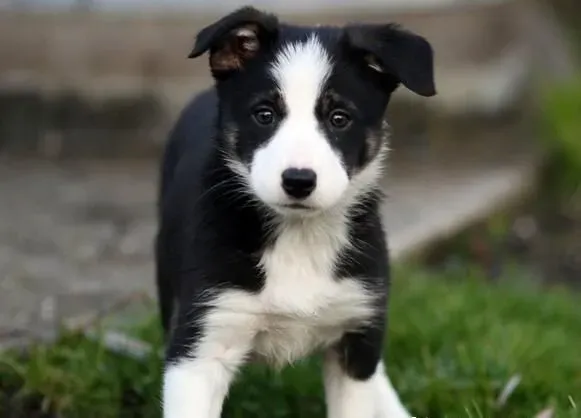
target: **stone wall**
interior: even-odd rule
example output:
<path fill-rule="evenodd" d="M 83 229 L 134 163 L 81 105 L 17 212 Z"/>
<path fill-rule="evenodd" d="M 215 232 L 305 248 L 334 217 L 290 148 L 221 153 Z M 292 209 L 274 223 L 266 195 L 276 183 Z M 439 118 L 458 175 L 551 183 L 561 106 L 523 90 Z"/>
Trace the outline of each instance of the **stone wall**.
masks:
<path fill-rule="evenodd" d="M 206 59 L 186 60 L 197 31 L 217 16 L 194 14 L 150 14 L 90 12 L 42 13 L 0 11 L 0 152 L 52 156 L 142 156 L 158 152 L 166 131 L 185 102 L 197 91 L 210 84 Z M 530 4 L 523 0 L 508 0 L 460 6 L 392 12 L 379 10 L 345 14 L 283 15 L 283 18 L 303 23 L 343 23 L 349 21 L 385 22 L 396 21 L 430 39 L 436 52 L 436 75 L 439 96 L 425 102 L 433 109 L 464 113 L 472 108 L 497 113 L 520 94 L 530 66 L 530 45 L 525 16 Z M 396 99 L 409 98 L 402 89 Z"/>

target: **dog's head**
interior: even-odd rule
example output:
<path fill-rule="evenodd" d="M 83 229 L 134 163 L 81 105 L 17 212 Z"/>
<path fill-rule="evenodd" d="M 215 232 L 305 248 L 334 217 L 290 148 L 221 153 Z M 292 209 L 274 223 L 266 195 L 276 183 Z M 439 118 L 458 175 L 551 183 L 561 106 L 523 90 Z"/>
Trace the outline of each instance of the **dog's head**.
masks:
<path fill-rule="evenodd" d="M 197 57 L 208 51 L 211 71 L 215 79 L 220 104 L 219 123 L 224 148 L 233 171 L 240 175 L 259 199 L 278 213 L 304 215 L 355 202 L 364 193 L 375 188 L 379 178 L 382 156 L 387 147 L 385 112 L 391 94 L 400 84 L 423 97 L 435 95 L 432 48 L 424 38 L 393 25 L 349 25 L 343 28 L 291 26 L 279 23 L 276 17 L 245 6 L 200 31 L 189 58 Z"/>

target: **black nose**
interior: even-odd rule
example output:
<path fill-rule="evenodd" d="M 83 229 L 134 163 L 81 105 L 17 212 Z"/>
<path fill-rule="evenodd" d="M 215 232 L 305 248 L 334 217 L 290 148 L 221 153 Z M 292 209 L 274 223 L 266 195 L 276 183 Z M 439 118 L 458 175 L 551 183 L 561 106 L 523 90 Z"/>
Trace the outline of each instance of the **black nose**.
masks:
<path fill-rule="evenodd" d="M 316 186 L 316 173 L 310 169 L 304 169 L 290 168 L 283 171 L 282 176 L 282 186 L 286 193 L 290 196 L 297 199 L 303 199 L 307 197 L 312 193 Z"/>

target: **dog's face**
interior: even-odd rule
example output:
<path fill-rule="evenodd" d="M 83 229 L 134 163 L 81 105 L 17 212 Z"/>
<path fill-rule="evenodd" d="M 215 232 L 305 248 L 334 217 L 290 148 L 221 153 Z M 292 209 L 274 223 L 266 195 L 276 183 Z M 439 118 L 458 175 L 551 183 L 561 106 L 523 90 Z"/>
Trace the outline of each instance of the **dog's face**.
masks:
<path fill-rule="evenodd" d="M 200 31 L 190 57 L 196 57 L 209 50 L 211 68 L 219 95 L 221 144 L 231 167 L 246 183 L 253 194 L 269 207 L 284 215 L 307 215 L 354 202 L 364 193 L 375 187 L 380 174 L 382 156 L 387 148 L 384 115 L 390 96 L 400 83 L 421 96 L 435 95 L 432 50 L 426 39 L 391 25 L 361 25 L 342 28 L 300 27 L 279 24 L 275 17 L 246 6 Z"/>

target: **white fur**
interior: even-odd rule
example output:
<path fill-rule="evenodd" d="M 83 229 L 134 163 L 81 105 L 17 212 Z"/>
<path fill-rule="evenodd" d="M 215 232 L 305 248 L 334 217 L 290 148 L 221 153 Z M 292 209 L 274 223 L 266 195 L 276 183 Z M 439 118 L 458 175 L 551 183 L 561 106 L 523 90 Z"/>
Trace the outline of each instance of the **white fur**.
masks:
<path fill-rule="evenodd" d="M 244 362 L 252 347 L 253 329 L 247 325 L 253 320 L 251 315 L 234 307 L 234 312 L 224 309 L 218 309 L 206 319 L 206 328 L 204 337 L 192 349 L 192 356 L 181 359 L 176 363 L 168 366 L 164 375 L 164 418 L 220 418 L 223 402 L 235 373 Z"/>
<path fill-rule="evenodd" d="M 359 202 L 361 202 L 364 195 L 372 191 L 377 187 L 378 183 L 384 172 L 384 158 L 388 150 L 388 146 L 384 143 L 375 157 L 366 164 L 362 170 L 352 176 L 350 183 L 347 189 L 344 193 L 335 211 L 336 212 L 347 213 Z"/>
<path fill-rule="evenodd" d="M 257 295 L 239 290 L 227 290 L 219 293 L 211 302 L 211 313 L 204 318 L 205 335 L 192 350 L 192 357 L 183 359 L 167 368 L 164 379 L 164 418 L 219 418 L 223 402 L 235 373 L 251 354 L 280 367 L 307 355 L 317 348 L 324 348 L 337 341 L 346 330 L 355 325 L 365 322 L 372 314 L 370 301 L 374 296 L 355 278 L 333 279 L 333 269 L 340 251 L 350 245 L 347 232 L 347 215 L 362 197 L 376 185 L 382 171 L 383 156 L 387 148 L 383 147 L 376 157 L 354 176 L 333 210 L 306 217 L 284 217 L 276 232 L 277 240 L 263 255 L 259 263 L 266 276 L 265 288 Z M 325 374 L 329 418 L 366 418 L 367 410 L 375 418 L 409 418 L 382 367 L 369 382 L 356 382 L 343 373 L 337 365 L 329 369 L 327 363 Z M 250 174 L 246 167 L 232 158 L 228 158 L 229 167 L 250 187 Z"/>
<path fill-rule="evenodd" d="M 324 384 L 328 418 L 346 418 L 365 417 L 376 418 L 375 413 L 375 399 L 372 382 L 373 378 L 367 381 L 357 381 L 350 378 L 343 371 L 338 361 L 337 354 L 333 352 L 327 354 L 324 365 Z"/>
<path fill-rule="evenodd" d="M 332 271 L 339 251 L 348 244 L 347 227 L 341 218 L 329 217 L 288 220 L 280 226 L 278 238 L 273 247 L 265 252 L 260 263 L 267 277 L 265 287 L 259 296 L 262 306 L 268 314 L 256 341 L 258 353 L 277 364 L 282 364 L 307 355 L 314 349 L 337 341 L 346 329 L 361 323 L 372 315 L 371 302 L 372 295 L 362 287 L 359 281 L 351 279 L 335 280 Z"/>
<path fill-rule="evenodd" d="M 224 398 L 233 375 L 248 355 L 252 353 L 274 364 L 281 366 L 306 355 L 316 348 L 336 342 L 347 329 L 365 321 L 372 315 L 371 296 L 355 279 L 333 280 L 332 269 L 338 253 L 348 243 L 346 226 L 340 217 L 298 219 L 281 225 L 278 238 L 273 247 L 264 254 L 260 262 L 267 278 L 264 289 L 257 295 L 240 290 L 227 290 L 219 293 L 211 302 L 211 311 L 204 319 L 204 336 L 192 350 L 192 357 L 183 359 L 177 364 L 168 366 L 164 380 L 164 413 L 166 418 L 218 418 Z"/>
<path fill-rule="evenodd" d="M 304 43 L 299 42 L 286 45 L 278 54 L 272 66 L 271 73 L 278 86 L 285 104 L 287 114 L 272 139 L 254 154 L 250 172 L 250 184 L 255 193 L 265 202 L 275 207 L 291 203 L 281 186 L 281 173 L 288 168 L 309 168 L 317 173 L 317 186 L 315 190 L 304 203 L 320 208 L 328 208 L 337 202 L 348 187 L 349 179 L 340 157 L 332 148 L 324 134 L 319 128 L 319 123 L 315 114 L 315 108 L 325 83 L 332 69 L 331 59 L 317 38 L 313 35 Z"/>
<path fill-rule="evenodd" d="M 337 280 L 333 278 L 333 270 L 339 251 L 348 245 L 347 226 L 341 217 L 319 217 L 287 220 L 279 227 L 278 236 L 272 248 L 265 251 L 259 263 L 266 276 L 265 286 L 258 295 L 240 290 L 225 290 L 213 299 L 211 312 L 205 319 L 205 337 L 195 353 L 197 358 L 204 353 L 207 346 L 218 344 L 218 348 L 212 347 L 211 353 L 224 349 L 231 345 L 250 346 L 253 353 L 272 363 L 281 366 L 304 356 L 317 348 L 337 341 L 346 330 L 364 323 L 373 313 L 372 302 L 373 294 L 362 286 L 360 281 L 348 278 Z"/>
<path fill-rule="evenodd" d="M 351 418 L 358 417 L 385 418 L 410 418 L 410 414 L 403 406 L 389 379 L 385 373 L 383 363 L 379 363 L 375 373 L 371 378 L 365 381 L 358 381 L 351 378 L 344 372 L 339 364 L 337 353 L 329 352 L 326 356 L 324 366 L 324 382 L 327 406 L 327 418 Z"/>
<path fill-rule="evenodd" d="M 385 370 L 383 362 L 379 362 L 374 378 L 374 388 L 376 392 L 376 418 L 409 418 L 410 414 L 403 405 Z"/>
<path fill-rule="evenodd" d="M 289 111 L 287 118 L 269 143 L 255 153 L 250 169 L 232 157 L 227 156 L 228 164 L 234 173 L 242 178 L 250 194 L 273 206 L 288 203 L 280 185 L 282 171 L 287 168 L 310 168 L 316 171 L 318 187 L 307 202 L 322 209 L 333 209 L 311 215 L 283 217 L 276 233 L 276 240 L 258 262 L 267 279 L 261 293 L 254 294 L 240 290 L 218 290 L 211 300 L 209 313 L 203 318 L 204 335 L 191 350 L 191 356 L 167 367 L 164 378 L 164 418 L 219 418 L 223 402 L 235 373 L 251 354 L 278 366 L 282 366 L 338 341 L 344 332 L 369 320 L 372 315 L 372 300 L 376 295 L 355 278 L 334 279 L 333 270 L 341 250 L 352 244 L 348 239 L 348 215 L 356 206 L 362 195 L 373 189 L 381 176 L 383 157 L 387 148 L 383 147 L 375 158 L 349 180 L 340 160 L 318 128 L 314 108 L 322 86 L 331 69 L 330 59 L 315 37 L 304 43 L 290 45 L 280 53 L 272 69 Z M 334 360 L 326 360 L 325 383 L 329 418 L 408 418 L 409 414 L 405 411 L 381 365 L 371 379 L 362 383 L 349 378 Z"/>
<path fill-rule="evenodd" d="M 220 418 L 222 405 L 235 371 L 243 358 L 236 351 L 229 355 L 223 351 L 214 357 L 197 360 L 184 359 L 177 364 L 169 365 L 164 373 L 163 398 L 163 413 L 165 418 Z"/>
<path fill-rule="evenodd" d="M 210 312 L 204 319 L 204 336 L 192 350 L 192 356 L 168 367 L 164 381 L 164 418 L 218 418 L 232 377 L 251 353 L 279 367 L 304 356 L 319 348 L 326 347 L 338 340 L 345 331 L 367 321 L 373 313 L 370 302 L 374 296 L 368 289 L 363 288 L 358 280 L 347 278 L 335 281 L 332 270 L 340 251 L 348 245 L 347 227 L 344 216 L 317 217 L 288 219 L 280 226 L 277 239 L 272 248 L 265 252 L 259 263 L 266 275 L 266 285 L 258 295 L 240 290 L 225 290 L 212 299 Z M 337 364 L 326 364 L 325 377 L 330 418 L 399 418 L 408 417 L 382 370 L 367 382 L 356 382 L 343 373 Z"/>

